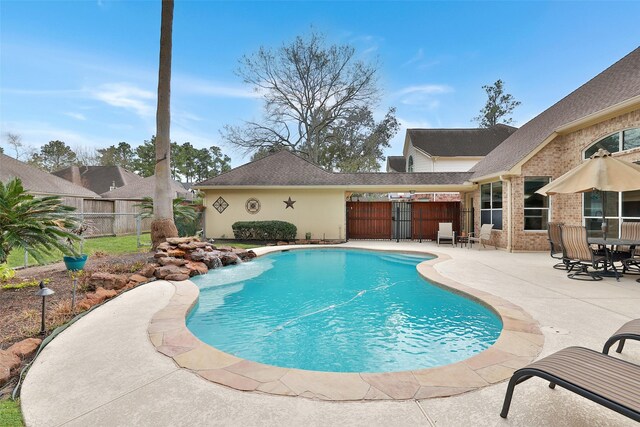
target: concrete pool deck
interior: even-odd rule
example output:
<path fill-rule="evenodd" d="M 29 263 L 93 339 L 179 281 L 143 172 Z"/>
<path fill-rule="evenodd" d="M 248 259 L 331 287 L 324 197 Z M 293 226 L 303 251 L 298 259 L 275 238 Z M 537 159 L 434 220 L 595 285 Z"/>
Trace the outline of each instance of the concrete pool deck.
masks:
<path fill-rule="evenodd" d="M 168 357 L 157 352 L 147 335 L 151 318 L 168 304 L 174 294 L 174 286 L 166 282 L 154 282 L 122 295 L 78 321 L 49 344 L 37 359 L 26 378 L 22 392 L 22 406 L 27 425 L 195 425 L 212 424 L 235 425 L 427 425 L 449 426 L 472 425 L 570 425 L 636 425 L 630 420 L 563 389 L 550 390 L 542 380 L 533 379 L 517 387 L 508 420 L 503 420 L 498 416 L 506 387 L 503 382 L 453 397 L 398 401 L 354 402 L 333 402 L 239 391 L 206 381 L 190 371 L 180 368 Z M 553 261 L 546 253 L 514 254 L 488 249 L 465 249 L 440 246 L 431 243 L 351 242 L 343 246 L 374 249 L 417 250 L 450 255 L 451 259 L 433 266 L 443 277 L 482 292 L 494 295 L 521 307 L 537 321 L 545 339 L 540 357 L 573 344 L 600 350 L 604 342 L 623 322 L 640 317 L 640 284 L 635 281 L 636 276 L 592 282 L 581 282 L 568 279 L 562 271 L 552 269 Z M 629 342 L 620 358 L 640 364 L 640 344 Z"/>

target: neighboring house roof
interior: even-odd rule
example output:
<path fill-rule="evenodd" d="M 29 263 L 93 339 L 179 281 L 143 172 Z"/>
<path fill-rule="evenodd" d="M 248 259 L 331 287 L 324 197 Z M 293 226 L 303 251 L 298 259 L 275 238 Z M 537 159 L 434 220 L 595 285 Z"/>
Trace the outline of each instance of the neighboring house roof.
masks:
<path fill-rule="evenodd" d="M 98 194 L 90 190 L 72 183 L 28 164 L 8 156 L 4 154 L 0 153 L 0 182 L 6 182 L 15 177 L 20 178 L 24 186 L 30 193 L 77 197 L 94 198 L 100 198 Z"/>
<path fill-rule="evenodd" d="M 329 172 L 310 162 L 288 151 L 280 151 L 257 160 L 235 168 L 218 176 L 197 184 L 195 188 L 204 188 L 218 186 L 314 186 L 318 185 L 339 186 L 360 186 L 427 185 L 462 185 L 470 178 L 471 173 L 465 172 L 385 173 L 337 173 Z"/>
<path fill-rule="evenodd" d="M 117 188 L 130 184 L 143 178 L 119 166 L 71 166 L 61 170 L 53 172 L 54 175 L 91 190 L 99 194 L 108 192 L 113 185 Z"/>
<path fill-rule="evenodd" d="M 406 172 L 406 159 L 402 156 L 387 156 L 387 172 Z"/>
<path fill-rule="evenodd" d="M 147 197 L 153 198 L 155 189 L 155 175 L 138 180 L 119 188 L 101 194 L 102 198 L 115 199 L 143 199 Z M 172 198 L 181 197 L 189 197 L 190 194 L 179 182 L 171 180 Z"/>
<path fill-rule="evenodd" d="M 474 172 L 474 179 L 510 170 L 530 154 L 557 131 L 565 126 L 584 118 L 609 109 L 640 96 L 640 48 L 637 48 L 626 56 L 537 116 L 525 124 L 470 170 Z"/>
<path fill-rule="evenodd" d="M 499 124 L 488 128 L 435 129 L 407 129 L 407 140 L 416 148 L 431 156 L 444 157 L 456 157 L 460 156 L 469 157 L 480 157 L 485 156 L 499 145 L 517 130 L 517 128 L 503 124 Z"/>

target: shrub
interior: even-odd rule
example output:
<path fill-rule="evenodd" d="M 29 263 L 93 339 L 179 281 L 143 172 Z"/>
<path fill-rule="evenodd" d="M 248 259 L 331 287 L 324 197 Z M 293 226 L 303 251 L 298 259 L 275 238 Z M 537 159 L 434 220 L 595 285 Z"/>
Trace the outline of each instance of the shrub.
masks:
<path fill-rule="evenodd" d="M 233 224 L 232 227 L 234 233 L 234 237 L 239 240 L 294 240 L 296 236 L 297 232 L 296 226 L 290 223 L 283 221 L 271 220 L 273 221 L 240 221 Z"/>

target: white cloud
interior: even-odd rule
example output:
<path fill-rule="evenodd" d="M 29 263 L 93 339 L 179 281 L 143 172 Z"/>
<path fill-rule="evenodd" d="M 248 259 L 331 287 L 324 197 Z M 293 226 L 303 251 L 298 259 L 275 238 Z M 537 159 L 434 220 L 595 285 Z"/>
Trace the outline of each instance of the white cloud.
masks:
<path fill-rule="evenodd" d="M 419 48 L 417 52 L 409 60 L 402 64 L 403 67 L 411 65 L 423 60 L 424 58 L 424 50 L 423 48 Z"/>
<path fill-rule="evenodd" d="M 65 112 L 64 114 L 68 116 L 77 120 L 82 120 L 82 121 L 86 120 L 86 118 L 83 114 L 79 113 L 71 112 Z"/>
<path fill-rule="evenodd" d="M 454 89 L 447 85 L 435 84 L 426 84 L 424 85 L 415 85 L 406 87 L 395 92 L 395 96 L 399 99 L 399 102 L 405 105 L 419 106 L 428 110 L 435 110 L 440 106 L 440 102 L 437 96 L 452 92 Z"/>
<path fill-rule="evenodd" d="M 0 123 L 0 131 L 10 130 L 20 135 L 25 146 L 29 146 L 33 148 L 38 148 L 44 144 L 52 140 L 60 140 L 73 147 L 78 146 L 83 146 L 100 147 L 107 146 L 113 143 L 112 139 L 101 137 L 95 133 L 86 134 L 64 128 L 51 125 L 50 123 L 37 121 L 26 121 L 24 122 L 6 122 Z"/>
<path fill-rule="evenodd" d="M 155 108 L 154 103 L 156 96 L 153 92 L 139 88 L 133 85 L 126 83 L 111 83 L 104 84 L 95 89 L 89 91 L 92 97 L 109 105 L 133 111 L 140 117 L 152 117 L 155 113 Z"/>
<path fill-rule="evenodd" d="M 202 79 L 181 76 L 175 78 L 172 82 L 172 90 L 177 93 L 184 94 L 191 94 L 221 98 L 259 98 L 261 95 L 247 88 L 236 85 L 232 85 L 216 82 L 209 81 Z"/>
<path fill-rule="evenodd" d="M 430 95 L 440 94 L 452 92 L 453 90 L 450 86 L 446 85 L 430 84 L 426 84 L 424 85 L 419 85 L 409 86 L 402 89 L 397 92 L 397 95 L 411 95 L 415 94 Z"/>

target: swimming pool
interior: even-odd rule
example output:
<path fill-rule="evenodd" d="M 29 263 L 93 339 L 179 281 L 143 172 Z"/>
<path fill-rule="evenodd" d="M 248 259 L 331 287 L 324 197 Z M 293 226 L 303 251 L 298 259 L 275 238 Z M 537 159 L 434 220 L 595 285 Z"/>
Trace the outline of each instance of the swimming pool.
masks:
<path fill-rule="evenodd" d="M 187 327 L 201 340 L 221 350 L 239 357 L 271 365 L 311 370 L 341 372 L 389 372 L 428 368 L 452 363 L 468 358 L 492 345 L 498 338 L 502 325 L 497 315 L 483 305 L 430 284 L 417 275 L 416 266 L 428 257 L 395 253 L 337 249 L 313 249 L 275 253 L 257 259 L 249 263 L 218 269 L 192 279 L 200 289 L 199 303 L 187 318 Z"/>

